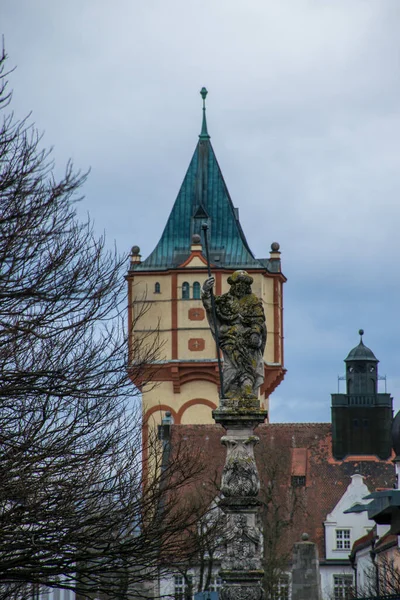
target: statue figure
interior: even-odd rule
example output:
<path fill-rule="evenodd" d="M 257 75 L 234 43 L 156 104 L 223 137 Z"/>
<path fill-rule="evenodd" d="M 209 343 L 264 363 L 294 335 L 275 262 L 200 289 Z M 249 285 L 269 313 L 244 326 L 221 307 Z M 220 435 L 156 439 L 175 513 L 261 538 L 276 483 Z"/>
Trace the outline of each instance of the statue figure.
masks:
<path fill-rule="evenodd" d="M 211 276 L 204 282 L 202 292 L 202 299 L 206 312 L 212 333 L 215 339 L 215 325 L 218 329 L 219 344 L 224 358 L 223 379 L 225 397 L 233 399 L 257 399 L 259 386 L 264 382 L 264 366 L 263 357 L 267 335 L 264 310 L 261 301 L 251 290 L 253 279 L 246 271 L 237 270 L 227 279 L 230 286 L 229 292 L 215 297 L 216 321 L 214 326 L 212 313 L 211 294 L 215 279 Z"/>

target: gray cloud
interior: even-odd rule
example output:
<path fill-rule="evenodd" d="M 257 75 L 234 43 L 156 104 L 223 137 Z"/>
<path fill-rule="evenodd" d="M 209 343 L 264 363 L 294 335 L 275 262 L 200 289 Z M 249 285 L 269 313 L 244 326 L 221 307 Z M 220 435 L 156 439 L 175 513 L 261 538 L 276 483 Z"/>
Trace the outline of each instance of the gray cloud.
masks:
<path fill-rule="evenodd" d="M 272 240 L 281 242 L 284 270 L 289 279 L 285 293 L 287 377 L 271 401 L 273 419 L 329 420 L 330 393 L 336 391 L 336 376 L 343 368 L 342 360 L 357 341 L 358 327 L 366 328 L 365 340 L 381 360 L 381 371 L 389 375 L 388 390 L 400 396 L 399 366 L 398 272 L 400 208 L 399 142 L 400 136 L 399 26 L 400 6 L 397 0 L 338 0 L 329 3 L 318 0 L 229 0 L 157 0 L 79 1 L 60 3 L 49 0 L 2 0 L 0 20 L 11 62 L 19 67 L 10 77 L 15 92 L 13 106 L 19 117 L 32 110 L 38 129 L 47 131 L 43 143 L 52 145 L 59 170 L 71 155 L 78 167 L 92 169 L 80 210 L 90 212 L 100 233 L 105 229 L 110 242 L 115 239 L 121 253 L 137 242 L 148 255 L 159 238 L 196 144 L 201 115 L 198 91 L 203 84 L 209 88 L 208 116 L 212 142 L 252 249 L 259 256 L 266 256 Z"/>

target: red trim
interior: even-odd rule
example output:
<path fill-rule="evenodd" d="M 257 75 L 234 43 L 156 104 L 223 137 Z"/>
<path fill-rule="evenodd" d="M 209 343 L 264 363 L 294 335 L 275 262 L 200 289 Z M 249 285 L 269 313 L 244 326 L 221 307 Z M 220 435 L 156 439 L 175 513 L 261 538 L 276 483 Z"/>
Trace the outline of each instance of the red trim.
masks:
<path fill-rule="evenodd" d="M 143 418 L 143 427 L 148 426 L 148 420 L 151 415 L 157 412 L 162 411 L 170 411 L 174 420 L 174 423 L 177 423 L 178 415 L 174 409 L 168 405 L 164 404 L 156 404 L 158 405 L 152 407 L 145 411 Z"/>
<path fill-rule="evenodd" d="M 274 363 L 280 363 L 280 339 L 279 306 L 279 282 L 275 278 L 273 286 L 273 294 L 274 316 Z"/>
<path fill-rule="evenodd" d="M 128 280 L 128 338 L 128 364 L 131 364 L 133 357 L 132 341 L 133 331 L 133 309 L 132 292 L 133 280 L 132 282 Z"/>
<path fill-rule="evenodd" d="M 195 352 L 198 351 L 203 351 L 205 347 L 205 340 L 202 338 L 190 338 L 188 341 L 188 349 Z"/>
<path fill-rule="evenodd" d="M 202 261 L 204 265 L 208 265 L 206 260 L 203 256 L 201 252 L 202 251 L 192 251 L 190 255 L 178 268 L 179 269 L 183 268 L 190 263 L 193 258 L 197 257 Z M 202 267 L 198 267 L 196 268 L 200 268 Z"/>
<path fill-rule="evenodd" d="M 222 291 L 222 278 L 221 273 L 222 272 L 218 271 L 216 273 L 216 277 L 215 286 L 216 284 L 215 293 L 217 295 L 221 295 Z"/>
<path fill-rule="evenodd" d="M 264 382 L 260 389 L 261 396 L 263 394 L 265 398 L 268 398 L 283 380 L 286 372 L 286 370 L 280 366 L 272 366 L 264 365 Z"/>
<path fill-rule="evenodd" d="M 188 362 L 180 361 L 176 363 L 167 362 L 163 364 L 149 365 L 146 369 L 146 381 L 158 381 L 162 382 L 171 381 L 173 384 L 173 389 L 174 393 L 180 393 L 182 385 L 195 381 L 207 381 L 214 384 L 219 388 L 219 377 L 217 359 L 207 362 Z M 264 382 L 260 389 L 260 391 L 266 398 L 270 396 L 284 378 L 286 371 L 281 365 L 276 366 L 264 365 Z M 132 381 L 140 391 L 143 383 L 138 376 L 131 372 L 130 377 Z"/>
<path fill-rule="evenodd" d="M 188 312 L 188 319 L 194 321 L 201 321 L 205 319 L 205 312 L 203 308 L 190 308 Z"/>
<path fill-rule="evenodd" d="M 283 285 L 281 281 L 280 286 L 281 297 L 280 310 L 280 326 L 281 348 L 281 358 L 280 362 L 283 368 L 284 364 L 284 329 L 283 322 L 284 324 L 283 315 Z"/>
<path fill-rule="evenodd" d="M 126 275 L 127 280 L 131 279 L 135 276 L 138 278 L 142 276 L 160 276 L 183 273 L 207 273 L 207 269 L 202 267 L 189 267 L 184 268 L 178 267 L 179 268 L 156 271 L 139 271 Z M 264 277 L 278 279 L 279 281 L 286 282 L 287 278 L 281 273 L 271 273 L 261 268 L 257 269 L 252 269 L 250 268 L 246 271 L 251 274 L 254 273 L 261 273 Z M 233 273 L 234 269 L 225 269 L 211 264 L 211 269 L 215 274 L 219 273 L 228 275 Z"/>
<path fill-rule="evenodd" d="M 167 405 L 161 404 L 148 409 L 143 415 L 142 428 L 142 443 L 143 477 L 143 485 L 145 486 L 148 479 L 148 461 L 149 455 L 148 451 L 149 431 L 149 426 L 148 421 L 150 416 L 154 413 L 161 410 L 170 411 L 174 419 L 178 419 L 177 414 L 174 409 Z"/>
<path fill-rule="evenodd" d="M 190 407 L 194 405 L 203 405 L 207 406 L 213 410 L 217 409 L 217 405 L 211 401 L 207 399 L 200 398 L 196 398 L 191 400 L 184 403 L 182 407 L 179 409 L 177 418 L 179 419 L 179 423 L 181 423 L 181 420 L 182 416 L 186 410 Z"/>
<path fill-rule="evenodd" d="M 177 273 L 172 273 L 171 282 L 171 335 L 171 355 L 172 359 L 178 359 L 178 334 L 177 330 L 178 326 L 178 306 L 177 295 L 178 291 L 177 282 Z"/>

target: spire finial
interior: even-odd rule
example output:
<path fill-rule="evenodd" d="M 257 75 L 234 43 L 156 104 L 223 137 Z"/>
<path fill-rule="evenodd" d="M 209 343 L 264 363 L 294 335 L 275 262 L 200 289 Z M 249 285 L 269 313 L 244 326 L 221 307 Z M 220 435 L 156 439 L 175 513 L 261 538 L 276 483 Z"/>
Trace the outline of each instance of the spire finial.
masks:
<path fill-rule="evenodd" d="M 208 93 L 207 88 L 203 87 L 200 91 L 203 101 L 203 111 L 202 128 L 199 137 L 202 140 L 210 139 L 207 128 L 206 115 L 206 110 L 205 101 Z"/>
<path fill-rule="evenodd" d="M 361 344 L 363 340 L 362 341 L 362 337 L 364 334 L 364 330 L 362 329 L 360 329 L 358 333 L 359 333 L 361 339 L 360 340 Z"/>

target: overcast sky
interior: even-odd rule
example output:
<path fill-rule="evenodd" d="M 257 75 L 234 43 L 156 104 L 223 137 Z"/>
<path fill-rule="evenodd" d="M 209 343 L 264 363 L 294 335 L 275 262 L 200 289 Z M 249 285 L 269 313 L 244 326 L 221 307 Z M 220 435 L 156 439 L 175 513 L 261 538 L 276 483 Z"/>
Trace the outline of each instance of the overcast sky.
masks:
<path fill-rule="evenodd" d="M 288 279 L 285 289 L 285 332 L 286 378 L 271 398 L 271 421 L 330 421 L 330 394 L 337 391 L 337 375 L 345 373 L 343 359 L 358 340 L 358 328 L 365 328 L 364 340 L 380 361 L 380 373 L 388 376 L 388 389 L 394 397 L 396 411 L 400 406 L 400 199 L 400 0 L 126 0 L 0 0 L 0 31 L 4 33 L 10 66 L 18 66 L 10 78 L 14 91 L 13 108 L 19 118 L 31 111 L 38 129 L 45 132 L 44 145 L 53 146 L 58 170 L 71 158 L 82 171 L 91 168 L 80 213 L 90 212 L 99 233 L 105 231 L 110 244 L 114 239 L 121 254 L 137 243 L 146 257 L 159 239 L 195 147 L 201 123 L 200 87 L 208 87 L 208 123 L 213 145 L 250 246 L 257 257 L 266 257 L 272 240 L 281 244 L 283 270 Z"/>

